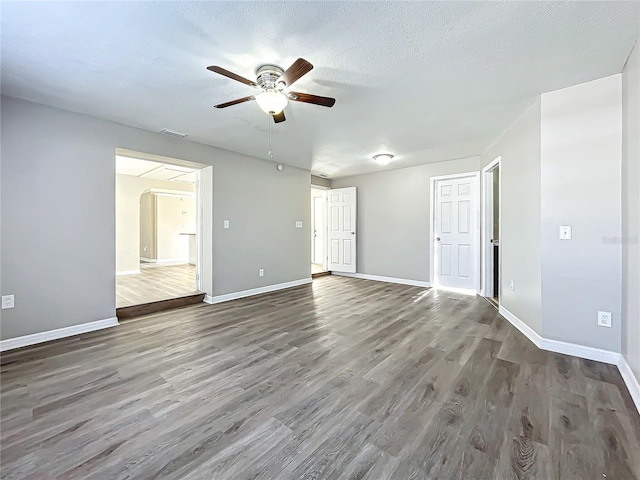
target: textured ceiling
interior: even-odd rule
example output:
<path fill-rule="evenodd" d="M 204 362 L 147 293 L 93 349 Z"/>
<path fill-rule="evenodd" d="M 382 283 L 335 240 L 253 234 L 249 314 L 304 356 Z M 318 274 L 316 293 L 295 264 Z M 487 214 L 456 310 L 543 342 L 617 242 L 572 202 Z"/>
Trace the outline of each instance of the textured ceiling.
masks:
<path fill-rule="evenodd" d="M 268 118 L 253 101 L 218 111 L 211 105 L 251 94 L 251 88 L 205 70 L 214 63 L 253 80 L 256 66 L 271 62 L 286 68 L 298 57 L 304 57 L 316 67 L 295 85 L 295 90 L 337 98 L 334 109 L 292 102 L 286 109 L 287 121 L 273 126 L 274 160 L 334 177 L 477 155 L 540 93 L 620 72 L 639 31 L 640 3 L 636 2 L 237 2 L 2 2 L 2 94 L 113 120 L 152 131 L 168 128 L 189 134 L 188 139 L 267 159 Z M 383 150 L 396 154 L 396 161 L 384 168 L 374 163 L 370 156 Z"/>

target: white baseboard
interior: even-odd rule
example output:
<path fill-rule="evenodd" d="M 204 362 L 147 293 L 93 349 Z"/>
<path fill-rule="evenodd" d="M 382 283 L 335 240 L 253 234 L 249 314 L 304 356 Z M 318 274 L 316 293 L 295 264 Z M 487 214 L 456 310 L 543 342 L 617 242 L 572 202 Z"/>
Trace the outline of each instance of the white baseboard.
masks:
<path fill-rule="evenodd" d="M 0 341 L 0 351 L 5 351 L 27 346 L 76 335 L 89 332 L 103 329 L 119 325 L 119 323 L 116 317 L 105 319 L 67 327 L 14 338 Z"/>
<path fill-rule="evenodd" d="M 332 275 L 342 276 L 361 279 L 377 281 L 391 283 L 413 286 L 423 287 L 427 288 L 431 286 L 430 282 L 414 280 L 383 276 L 366 274 L 357 273 L 335 272 L 331 271 Z"/>
<path fill-rule="evenodd" d="M 586 359 L 617 365 L 619 361 L 620 357 L 619 353 L 594 347 L 586 346 L 557 340 L 549 339 L 541 336 L 525 323 L 504 307 L 500 306 L 498 312 L 538 347 L 544 350 L 570 355 Z"/>
<path fill-rule="evenodd" d="M 545 338 L 542 338 L 542 349 L 554 352 L 578 357 L 610 364 L 618 365 L 621 357 L 620 353 L 602 349 Z"/>
<path fill-rule="evenodd" d="M 542 337 L 525 323 L 504 307 L 501 304 L 499 307 L 499 313 L 513 325 L 517 329 L 523 334 L 539 348 L 542 348 Z"/>
<path fill-rule="evenodd" d="M 615 365 L 617 366 L 624 381 L 632 397 L 638 411 L 640 414 L 640 385 L 638 381 L 623 355 L 619 353 L 607 350 L 561 341 L 545 338 L 541 336 L 503 306 L 499 306 L 499 313 L 530 340 L 540 349 Z"/>
<path fill-rule="evenodd" d="M 130 275 L 135 274 L 140 274 L 141 272 L 140 268 L 135 270 L 130 270 L 120 271 L 116 272 L 116 276 Z"/>
<path fill-rule="evenodd" d="M 181 258 L 158 259 L 152 259 L 144 257 L 140 257 L 140 261 L 148 263 L 152 263 L 160 265 L 177 264 L 185 264 L 189 263 L 189 257 Z"/>
<path fill-rule="evenodd" d="M 275 291 L 311 283 L 313 279 L 309 278 L 305 278 L 298 280 L 251 289 L 232 293 L 214 296 L 206 295 L 204 301 L 209 304 L 215 304 L 256 295 Z"/>
<path fill-rule="evenodd" d="M 640 414 L 640 384 L 638 380 L 635 376 L 632 370 L 625 357 L 621 354 L 620 359 L 618 364 L 618 368 L 623 379 L 628 389 L 638 411 Z"/>

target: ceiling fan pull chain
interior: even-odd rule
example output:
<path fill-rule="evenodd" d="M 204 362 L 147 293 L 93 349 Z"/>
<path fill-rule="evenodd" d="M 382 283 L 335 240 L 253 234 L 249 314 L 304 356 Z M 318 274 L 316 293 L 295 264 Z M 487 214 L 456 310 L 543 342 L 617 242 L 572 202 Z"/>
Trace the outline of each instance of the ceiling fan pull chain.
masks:
<path fill-rule="evenodd" d="M 271 160 L 273 160 L 272 145 L 272 130 L 271 121 L 271 117 L 270 115 L 266 118 L 268 118 L 268 137 L 269 135 L 268 144 L 268 155 Z"/>

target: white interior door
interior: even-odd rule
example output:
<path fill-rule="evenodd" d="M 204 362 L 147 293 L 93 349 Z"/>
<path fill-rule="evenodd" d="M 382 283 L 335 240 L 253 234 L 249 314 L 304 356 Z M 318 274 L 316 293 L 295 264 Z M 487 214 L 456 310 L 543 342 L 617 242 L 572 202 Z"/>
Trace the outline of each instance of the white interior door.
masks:
<path fill-rule="evenodd" d="M 324 265 L 324 240 L 325 236 L 324 219 L 324 208 L 325 198 L 321 196 L 313 197 L 313 207 L 312 211 L 313 217 L 313 248 L 312 263 L 317 264 Z"/>
<path fill-rule="evenodd" d="M 478 272 L 478 251 L 479 236 L 478 227 L 478 176 L 474 175 L 455 178 L 439 179 L 435 181 L 434 251 L 434 282 L 436 286 L 465 291 L 472 293 L 477 292 Z"/>
<path fill-rule="evenodd" d="M 328 190 L 328 269 L 332 271 L 356 273 L 356 186 Z"/>

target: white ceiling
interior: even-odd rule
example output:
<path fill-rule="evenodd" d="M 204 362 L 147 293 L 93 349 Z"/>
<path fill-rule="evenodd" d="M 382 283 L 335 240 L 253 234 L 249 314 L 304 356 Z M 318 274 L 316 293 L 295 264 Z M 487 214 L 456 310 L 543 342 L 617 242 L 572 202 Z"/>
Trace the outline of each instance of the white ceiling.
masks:
<path fill-rule="evenodd" d="M 273 126 L 274 160 L 335 177 L 477 155 L 540 93 L 620 72 L 639 32 L 640 2 L 171 2 L 2 2 L 2 94 L 93 115 L 153 131 L 167 128 L 189 134 L 188 139 L 267 159 L 268 118 L 253 101 L 217 111 L 211 105 L 252 94 L 251 88 L 205 70 L 214 63 L 253 80 L 256 66 L 272 62 L 285 68 L 300 56 L 310 61 L 316 68 L 295 84 L 294 90 L 337 98 L 334 109 L 292 102 L 285 111 L 288 121 Z M 397 159 L 385 168 L 375 164 L 370 156 L 381 151 L 394 153 Z"/>
<path fill-rule="evenodd" d="M 116 155 L 116 173 L 119 174 L 161 180 L 165 180 L 190 183 L 196 183 L 196 174 L 195 169 L 181 166 L 160 163 L 118 155 Z"/>

